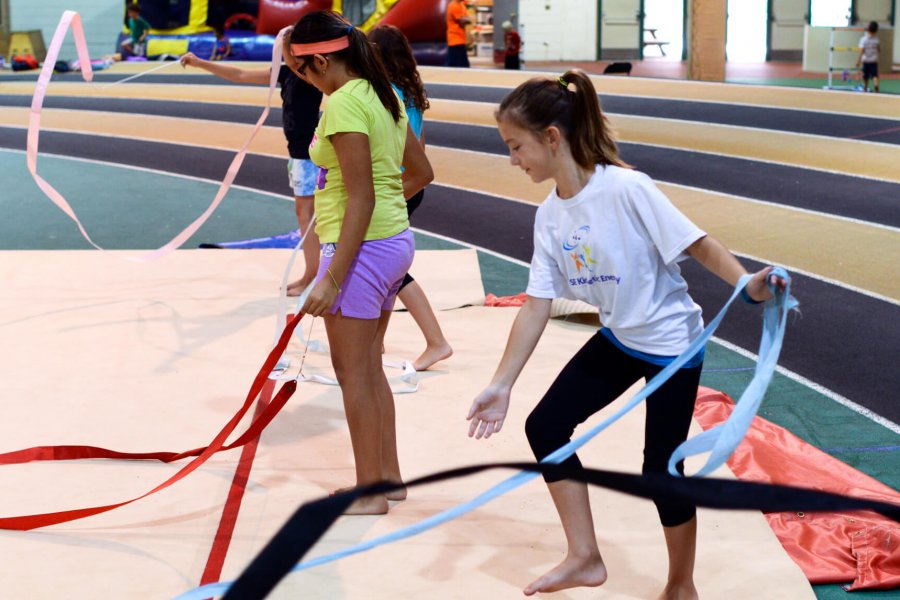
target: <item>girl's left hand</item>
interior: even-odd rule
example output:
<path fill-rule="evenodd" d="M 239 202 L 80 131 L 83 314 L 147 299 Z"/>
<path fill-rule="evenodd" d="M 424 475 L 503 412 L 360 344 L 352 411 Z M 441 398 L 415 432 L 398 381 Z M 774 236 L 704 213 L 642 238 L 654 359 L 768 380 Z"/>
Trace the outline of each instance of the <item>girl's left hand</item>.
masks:
<path fill-rule="evenodd" d="M 786 289 L 787 281 L 783 278 L 779 276 L 770 274 L 773 269 L 771 265 L 757 272 L 753 275 L 747 284 L 746 289 L 749 296 L 755 301 L 762 302 L 771 299 L 773 296 L 769 288 L 769 284 L 777 286 L 782 292 Z"/>
<path fill-rule="evenodd" d="M 338 292 L 327 276 L 317 282 L 310 293 L 301 309 L 302 313 L 317 317 L 325 315 L 332 307 L 337 297 Z"/>

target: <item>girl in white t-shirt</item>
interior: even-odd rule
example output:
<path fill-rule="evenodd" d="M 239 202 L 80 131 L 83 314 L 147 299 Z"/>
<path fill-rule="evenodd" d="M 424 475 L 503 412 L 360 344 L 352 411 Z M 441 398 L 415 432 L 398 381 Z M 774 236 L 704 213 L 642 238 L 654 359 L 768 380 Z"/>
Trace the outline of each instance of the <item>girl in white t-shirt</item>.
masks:
<path fill-rule="evenodd" d="M 581 71 L 569 71 L 557 80 L 538 78 L 524 83 L 503 100 L 496 114 L 500 134 L 510 150 L 511 163 L 523 169 L 536 183 L 552 178 L 557 185 L 536 213 L 534 247 L 526 300 L 513 325 L 503 357 L 490 384 L 476 397 L 468 414 L 470 436 L 481 438 L 499 432 L 507 414 L 511 389 L 537 343 L 550 316 L 551 300 L 556 297 L 578 298 L 598 307 L 604 327 L 571 359 L 526 421 L 526 434 L 538 461 L 568 442 L 576 426 L 617 398 L 640 378 L 650 379 L 683 351 L 703 329 L 700 307 L 691 300 L 677 262 L 691 256 L 732 286 L 747 272 L 728 250 L 679 212 L 645 174 L 632 170 L 622 160 L 590 79 Z M 545 476 L 567 538 L 568 552 L 562 563 L 526 587 L 525 595 L 604 583 L 608 575 L 596 541 L 586 485 L 569 478 L 583 467 L 574 455 L 562 463 L 558 474 Z M 670 453 L 687 438 L 703 361 L 702 350 L 647 400 L 643 472 L 665 472 Z M 696 536 L 695 506 L 655 500 L 669 552 L 669 577 L 661 598 L 697 598 L 693 577 Z M 783 288 L 785 283 L 765 268 L 754 275 L 744 291 L 745 300 L 755 303 L 771 298 L 766 278 Z"/>

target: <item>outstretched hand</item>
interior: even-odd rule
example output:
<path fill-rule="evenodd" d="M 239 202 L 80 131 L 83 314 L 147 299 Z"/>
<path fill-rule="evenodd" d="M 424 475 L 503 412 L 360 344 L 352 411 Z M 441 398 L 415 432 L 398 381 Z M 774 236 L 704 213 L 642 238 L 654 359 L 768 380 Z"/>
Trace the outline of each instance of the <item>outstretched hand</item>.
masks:
<path fill-rule="evenodd" d="M 198 57 L 192 52 L 186 52 L 180 59 L 180 63 L 183 68 L 190 66 L 197 66 L 199 61 Z"/>
<path fill-rule="evenodd" d="M 489 386 L 475 398 L 467 416 L 470 423 L 468 435 L 477 439 L 488 438 L 495 433 L 499 433 L 503 425 L 508 411 L 510 396 L 510 389 Z"/>
<path fill-rule="evenodd" d="M 777 275 L 771 274 L 773 267 L 769 266 L 753 274 L 746 287 L 748 295 L 754 300 L 761 302 L 771 299 L 773 295 L 770 289 L 770 285 L 777 287 L 780 291 L 784 292 L 788 281 L 784 278 Z"/>

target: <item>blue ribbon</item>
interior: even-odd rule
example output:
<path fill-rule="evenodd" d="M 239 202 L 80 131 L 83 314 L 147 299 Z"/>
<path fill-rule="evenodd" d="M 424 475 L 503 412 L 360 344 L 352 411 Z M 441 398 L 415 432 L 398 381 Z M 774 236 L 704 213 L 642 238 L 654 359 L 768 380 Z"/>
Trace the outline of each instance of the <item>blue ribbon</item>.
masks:
<path fill-rule="evenodd" d="M 773 376 L 782 345 L 788 312 L 799 304 L 790 294 L 790 280 L 786 270 L 776 267 L 771 274 L 783 278 L 787 283 L 783 292 L 771 285 L 775 300 L 765 303 L 763 329 L 754 376 L 741 396 L 729 418 L 723 423 L 703 432 L 684 442 L 673 452 L 668 465 L 669 473 L 677 476 L 676 465 L 685 458 L 710 451 L 706 464 L 698 470 L 695 476 L 700 477 L 707 475 L 725 463 L 744 437 L 758 411 L 766 390 Z"/>
<path fill-rule="evenodd" d="M 786 270 L 777 267 L 770 273 L 785 279 L 788 283 L 784 293 L 770 284 L 775 298 L 766 302 L 764 313 L 764 323 L 758 361 L 754 376 L 729 419 L 724 424 L 697 435 L 683 443 L 672 456 L 669 467 L 670 471 L 684 457 L 711 450 L 712 454 L 698 475 L 704 475 L 722 465 L 741 440 L 755 415 L 774 372 L 784 334 L 787 312 L 799 304 L 789 294 L 789 276 Z M 540 473 L 522 471 L 503 481 L 467 502 L 463 503 L 404 528 L 341 550 L 297 564 L 291 572 L 304 570 L 331 562 L 387 544 L 417 535 L 463 515 L 515 489 L 537 477 Z M 557 464 L 563 461 L 653 393 L 704 346 L 718 327 L 731 305 L 745 287 L 752 275 L 744 275 L 739 280 L 728 301 L 697 338 L 677 357 L 654 377 L 619 410 L 584 434 L 548 455 L 542 462 Z M 200 600 L 224 594 L 234 582 L 220 582 L 199 587 L 178 596 L 173 600 Z"/>

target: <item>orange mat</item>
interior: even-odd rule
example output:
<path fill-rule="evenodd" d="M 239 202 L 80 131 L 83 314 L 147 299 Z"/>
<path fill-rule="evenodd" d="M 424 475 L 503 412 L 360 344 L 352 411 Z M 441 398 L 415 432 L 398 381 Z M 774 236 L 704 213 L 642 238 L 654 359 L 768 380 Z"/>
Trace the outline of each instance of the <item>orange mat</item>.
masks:
<path fill-rule="evenodd" d="M 819 513 L 770 513 L 765 515 L 770 525 L 788 553 L 813 584 L 843 583 L 852 582 L 846 589 L 900 589 L 900 524 L 873 512 L 843 513 Z M 834 493 L 895 503 L 900 502 L 900 493 L 801 440 L 786 430 L 760 417 L 756 417 L 746 437 L 727 463 L 735 475 L 744 480 L 800 486 Z M 735 406 L 731 398 L 721 392 L 701 387 L 694 415 L 701 427 L 708 429 L 725 421 Z"/>

